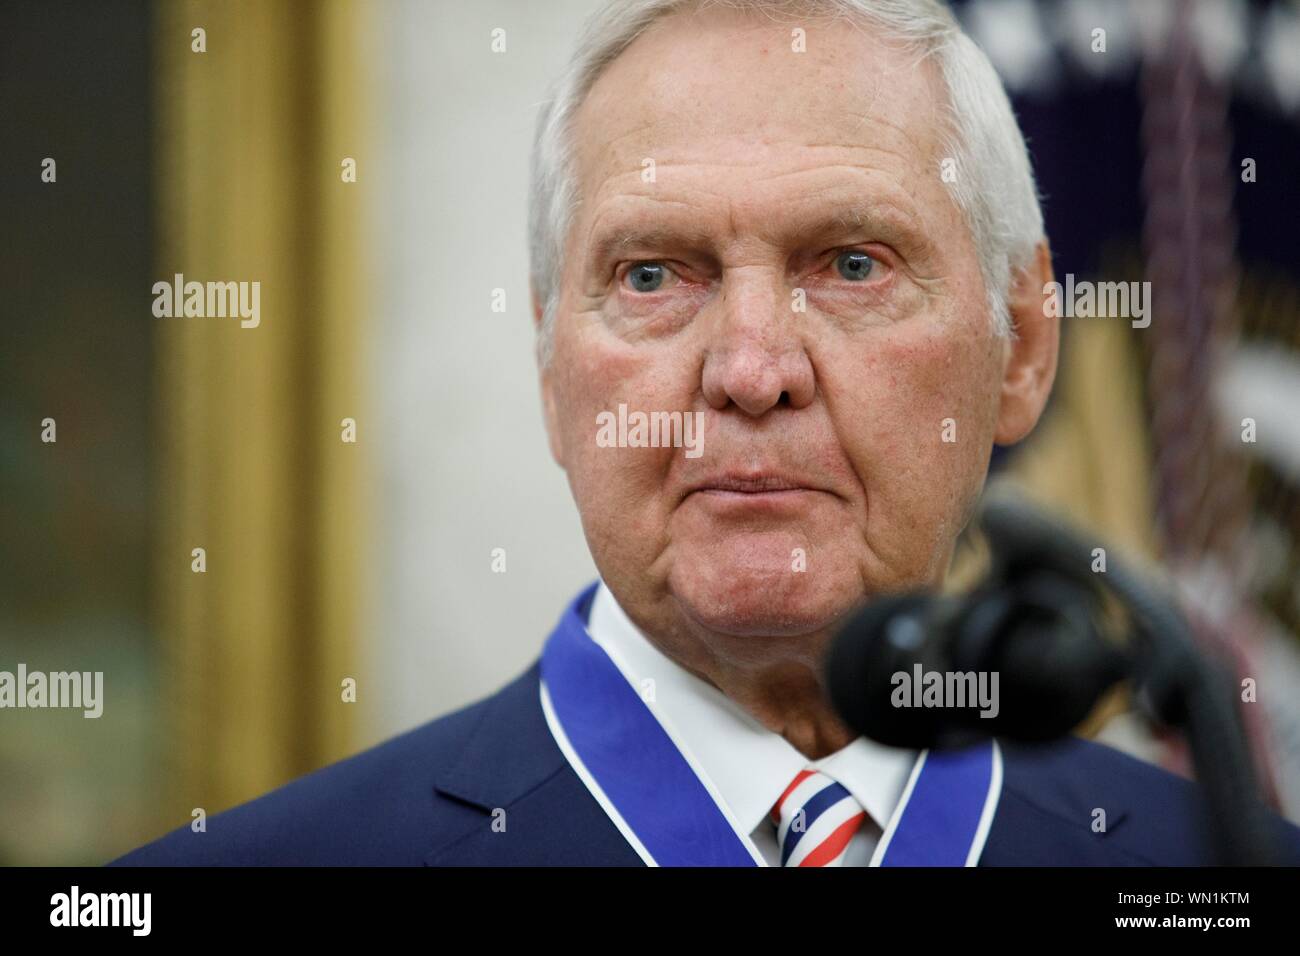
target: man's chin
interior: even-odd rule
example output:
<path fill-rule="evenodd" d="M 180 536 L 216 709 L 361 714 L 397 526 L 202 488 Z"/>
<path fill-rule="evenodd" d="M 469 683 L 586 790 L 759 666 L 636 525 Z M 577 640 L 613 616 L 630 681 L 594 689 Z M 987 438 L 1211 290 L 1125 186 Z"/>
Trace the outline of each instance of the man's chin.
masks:
<path fill-rule="evenodd" d="M 675 569 L 670 581 L 674 598 L 684 614 L 700 627 L 715 633 L 737 636 L 790 636 L 815 633 L 832 626 L 858 602 L 851 588 L 836 588 L 808 579 L 806 572 L 748 573 L 715 566 L 709 568 Z"/>

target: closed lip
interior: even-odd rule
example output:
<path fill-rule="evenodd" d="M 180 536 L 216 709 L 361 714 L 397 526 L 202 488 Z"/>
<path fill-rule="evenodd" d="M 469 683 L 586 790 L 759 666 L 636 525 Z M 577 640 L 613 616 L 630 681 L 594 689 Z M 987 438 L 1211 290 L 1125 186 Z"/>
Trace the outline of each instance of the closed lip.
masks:
<path fill-rule="evenodd" d="M 724 492 L 757 495 L 794 491 L 821 491 L 825 490 L 806 479 L 775 472 L 730 472 L 707 477 L 693 483 L 688 487 L 687 495 L 696 492 Z"/>

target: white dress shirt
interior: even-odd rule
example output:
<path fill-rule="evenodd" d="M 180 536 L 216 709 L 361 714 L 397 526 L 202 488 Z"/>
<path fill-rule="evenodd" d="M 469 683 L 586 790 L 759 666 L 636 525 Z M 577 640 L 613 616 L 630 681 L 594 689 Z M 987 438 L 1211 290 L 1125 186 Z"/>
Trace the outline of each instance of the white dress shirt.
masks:
<path fill-rule="evenodd" d="M 685 756 L 725 806 L 742 831 L 747 832 L 768 864 L 780 865 L 780 852 L 769 812 L 796 775 L 807 767 L 815 768 L 843 785 L 863 806 L 868 816 L 847 847 L 843 866 L 866 866 L 901 796 L 918 755 L 912 751 L 884 747 L 861 737 L 837 752 L 815 761 L 806 757 L 781 736 L 769 730 L 713 686 L 690 673 L 654 646 L 635 626 L 601 580 L 589 614 L 588 631 L 645 699 L 647 682 L 653 680 L 653 698 L 646 703 Z"/>

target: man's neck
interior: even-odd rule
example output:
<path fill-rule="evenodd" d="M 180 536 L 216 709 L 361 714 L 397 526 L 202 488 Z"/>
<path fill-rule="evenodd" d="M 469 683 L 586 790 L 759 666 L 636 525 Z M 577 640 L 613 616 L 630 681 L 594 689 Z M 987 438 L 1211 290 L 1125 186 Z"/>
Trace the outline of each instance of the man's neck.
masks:
<path fill-rule="evenodd" d="M 812 761 L 836 752 L 851 743 L 857 736 L 841 721 L 830 706 L 820 676 L 823 656 L 834 632 L 829 629 L 804 635 L 775 637 L 702 634 L 684 628 L 666 629 L 666 634 L 658 635 L 638 625 L 644 637 L 669 659 L 724 694 L 770 730 L 784 738 Z"/>

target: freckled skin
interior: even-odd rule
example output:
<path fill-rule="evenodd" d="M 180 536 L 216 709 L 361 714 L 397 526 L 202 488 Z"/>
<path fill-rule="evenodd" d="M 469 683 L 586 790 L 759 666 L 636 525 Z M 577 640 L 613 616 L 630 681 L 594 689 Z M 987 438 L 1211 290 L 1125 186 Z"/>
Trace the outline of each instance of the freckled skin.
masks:
<path fill-rule="evenodd" d="M 941 86 L 930 67 L 863 31 L 809 24 L 806 53 L 789 52 L 789 25 L 723 9 L 662 19 L 638 38 L 599 79 L 576 116 L 580 203 L 567 242 L 552 360 L 541 377 L 552 452 L 567 473 L 595 563 L 629 616 L 668 656 L 715 685 L 812 758 L 831 752 L 853 737 L 825 707 L 818 684 L 818 663 L 836 624 L 865 598 L 899 589 L 938 586 L 980 490 L 993 443 L 1017 441 L 1034 426 L 1056 370 L 1056 324 L 1042 315 L 1040 290 L 1052 275 L 1046 246 L 1011 292 L 1019 342 L 1002 341 L 991 331 L 976 254 L 967 228 L 939 175 Z M 596 445 L 597 415 L 624 402 L 630 410 L 704 412 L 704 456 L 688 460 L 680 448 L 601 448 Z M 692 482 L 734 469 L 793 475 L 807 489 L 773 497 L 770 503 L 690 491 Z M 642 292 L 628 283 L 625 269 L 641 261 L 664 265 L 662 286 Z M 846 250 L 867 252 L 874 264 L 864 281 L 843 277 L 835 257 Z M 602 239 L 652 229 L 663 233 L 602 253 Z M 957 442 L 942 442 L 943 421 L 955 419 Z M 806 553 L 806 572 L 793 571 L 795 548 Z M 655 160 L 655 182 L 642 179 L 645 158 Z M 806 294 L 806 312 L 791 309 L 796 289 Z"/>

